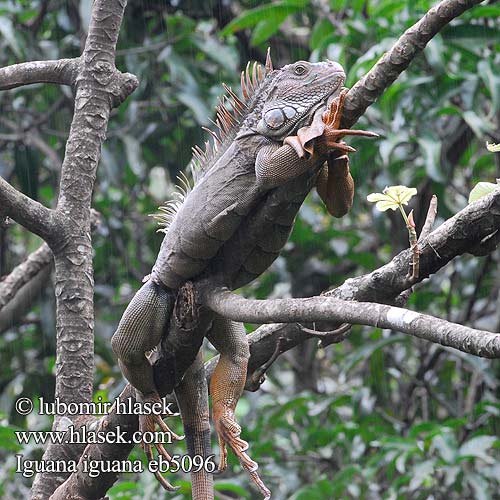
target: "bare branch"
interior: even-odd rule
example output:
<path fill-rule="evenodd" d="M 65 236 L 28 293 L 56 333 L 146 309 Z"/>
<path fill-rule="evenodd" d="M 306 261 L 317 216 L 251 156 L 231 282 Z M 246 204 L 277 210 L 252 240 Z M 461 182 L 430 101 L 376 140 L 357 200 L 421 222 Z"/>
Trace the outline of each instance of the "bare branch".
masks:
<path fill-rule="evenodd" d="M 38 131 L 34 127 L 39 124 L 48 119 L 62 103 L 61 98 L 41 117 L 34 123 L 30 123 L 28 127 L 23 127 L 20 131 L 17 123 L 4 117 L 0 117 L 0 122 L 14 132 L 14 134 L 0 134 L 0 139 L 8 141 L 21 141 L 26 145 L 35 147 L 49 159 L 49 169 L 55 171 L 59 172 L 62 162 L 55 150 L 46 143 Z"/>
<path fill-rule="evenodd" d="M 0 90 L 6 90 L 16 88 L 21 86 L 39 83 L 51 83 L 70 86 L 74 84 L 80 60 L 78 59 L 66 59 L 43 61 L 34 61 L 12 65 L 0 69 Z"/>
<path fill-rule="evenodd" d="M 0 333 L 15 324 L 18 318 L 22 317 L 31 306 L 32 302 L 29 297 L 37 296 L 44 285 L 50 272 L 52 261 L 52 252 L 45 242 L 37 250 L 30 254 L 26 260 L 13 269 L 13 271 L 0 282 Z"/>
<path fill-rule="evenodd" d="M 0 176 L 0 217 L 8 216 L 34 233 L 38 235 L 47 241 L 57 237 L 60 234 L 61 228 L 60 216 L 54 211 L 45 207 L 38 202 L 32 199 L 20 192 L 12 186 L 4 179 Z"/>
<path fill-rule="evenodd" d="M 427 211 L 426 219 L 422 228 L 418 241 L 420 242 L 430 234 L 434 225 L 435 220 L 437 215 L 437 207 L 438 203 L 437 196 L 433 195 L 429 204 L 428 213 Z"/>
<path fill-rule="evenodd" d="M 404 33 L 393 46 L 376 64 L 370 71 L 349 90 L 345 103 L 343 116 L 341 124 L 342 127 L 351 127 L 365 111 L 398 77 L 409 65 L 412 61 L 425 47 L 430 40 L 449 22 L 467 10 L 480 3 L 483 0 L 444 0 L 431 9 L 415 24 Z"/>
<path fill-rule="evenodd" d="M 478 330 L 405 309 L 373 303 L 346 301 L 324 296 L 301 299 L 286 299 L 258 300 L 246 299 L 222 287 L 202 290 L 203 302 L 214 311 L 227 318 L 237 321 L 257 323 L 312 321 L 331 321 L 365 325 L 395 330 L 479 356 L 490 358 L 500 357 L 500 334 Z"/>

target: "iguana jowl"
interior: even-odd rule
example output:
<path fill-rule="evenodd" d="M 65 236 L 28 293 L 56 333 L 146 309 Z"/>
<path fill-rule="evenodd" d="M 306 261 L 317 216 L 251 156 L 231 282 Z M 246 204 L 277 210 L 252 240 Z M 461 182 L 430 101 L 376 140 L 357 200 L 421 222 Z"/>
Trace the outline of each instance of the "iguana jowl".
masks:
<path fill-rule="evenodd" d="M 208 146 L 205 152 L 198 148 L 193 149 L 198 178 L 193 189 L 187 193 L 182 203 L 167 207 L 168 225 L 156 262 L 148 279 L 129 304 L 112 339 L 112 345 L 124 375 L 139 392 L 143 400 L 159 399 L 151 365 L 144 354 L 159 344 L 168 331 L 169 322 L 178 290 L 190 280 L 202 277 L 234 289 L 247 283 L 263 272 L 278 255 L 288 238 L 296 214 L 305 196 L 315 184 L 330 213 L 336 216 L 343 216 L 352 205 L 353 187 L 345 153 L 351 149 L 337 139 L 349 134 L 369 135 L 358 131 L 338 130 L 342 108 L 345 73 L 339 64 L 331 61 L 312 63 L 301 61 L 274 71 L 268 54 L 265 70 L 255 64 L 242 75 L 243 101 L 227 86 L 228 97 L 217 109 L 217 124 L 221 135 L 211 132 L 215 139 L 213 148 Z M 237 323 L 212 315 L 207 336 L 220 354 L 220 360 L 212 377 L 210 386 L 213 408 L 213 418 L 221 449 L 220 470 L 226 467 L 225 444 L 229 445 L 266 498 L 271 496 L 256 472 L 257 464 L 246 455 L 247 443 L 240 438 L 241 430 L 234 417 L 234 410 L 245 384 L 249 351 L 244 329 Z M 167 432 L 169 427 L 158 417 L 140 416 L 140 430 L 153 430 L 156 423 Z M 250 217 L 260 210 L 268 210 L 268 227 L 253 228 Z M 287 190 L 285 197 L 275 195 L 285 186 Z M 145 445 L 146 452 L 151 456 L 151 448 Z M 226 109 L 229 102 L 233 111 Z M 167 481 L 161 481 L 169 489 Z"/>

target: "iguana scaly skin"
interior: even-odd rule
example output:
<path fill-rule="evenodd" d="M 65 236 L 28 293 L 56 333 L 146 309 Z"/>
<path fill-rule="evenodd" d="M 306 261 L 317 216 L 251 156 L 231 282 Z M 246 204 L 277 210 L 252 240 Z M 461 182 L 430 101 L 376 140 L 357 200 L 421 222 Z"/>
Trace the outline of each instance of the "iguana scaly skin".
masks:
<path fill-rule="evenodd" d="M 314 185 L 332 215 L 341 216 L 351 207 L 354 192 L 345 152 L 353 149 L 338 141 L 345 134 L 369 135 L 359 131 L 338 130 L 345 92 L 341 90 L 346 75 L 339 64 L 331 61 L 312 63 L 301 61 L 274 71 L 268 54 L 265 70 L 255 64 L 242 73 L 243 101 L 227 86 L 228 96 L 217 109 L 218 134 L 211 132 L 214 137 L 214 147 L 207 146 L 205 151 L 194 148 L 194 161 L 198 178 L 193 189 L 184 195 L 181 203 L 173 203 L 166 207 L 168 225 L 156 262 L 148 279 L 129 304 L 112 339 L 112 345 L 124 375 L 139 392 L 143 400 L 159 400 L 151 364 L 144 354 L 164 340 L 162 347 L 172 352 L 173 360 L 183 349 L 191 354 L 184 361 L 185 366 L 175 368 L 182 374 L 193 360 L 199 346 L 169 345 L 169 332 L 179 324 L 189 323 L 190 318 L 176 318 L 176 311 L 189 311 L 196 306 L 189 287 L 190 280 L 201 278 L 235 289 L 247 283 L 263 272 L 278 255 L 288 238 L 297 212 L 306 195 Z M 200 328 L 221 355 L 211 380 L 210 391 L 213 407 L 213 421 L 218 434 L 221 453 L 219 469 L 226 468 L 226 443 L 233 450 L 266 499 L 271 494 L 257 474 L 257 464 L 245 453 L 249 445 L 239 437 L 241 430 L 234 417 L 235 408 L 245 383 L 249 352 L 248 344 L 243 326 L 204 310 Z M 160 417 L 140 417 L 140 430 L 154 430 L 155 422 L 165 431 L 170 430 Z M 210 500 L 214 495 L 205 482 L 195 488 L 197 500 Z M 202 409 L 196 407 L 191 415 L 184 404 L 183 417 L 192 427 Z M 253 214 L 264 213 L 266 223 L 256 227 Z M 174 489 L 161 475 L 156 475 L 166 489 Z M 179 307 L 179 301 L 194 301 L 187 307 Z M 143 445 L 148 457 L 152 456 L 151 446 Z M 156 446 L 159 452 L 168 458 L 164 448 Z"/>

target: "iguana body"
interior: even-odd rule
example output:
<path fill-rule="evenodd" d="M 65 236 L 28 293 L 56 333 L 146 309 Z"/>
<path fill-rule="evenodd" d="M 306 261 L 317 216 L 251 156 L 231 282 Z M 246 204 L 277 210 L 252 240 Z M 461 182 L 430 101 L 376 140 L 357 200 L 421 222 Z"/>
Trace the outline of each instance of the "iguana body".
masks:
<path fill-rule="evenodd" d="M 124 313 L 112 343 L 124 375 L 145 399 L 157 399 L 158 395 L 151 365 L 144 355 L 164 340 L 162 346 L 176 352 L 183 346 L 167 344 L 180 297 L 189 300 L 190 294 L 177 292 L 191 280 L 203 278 L 233 289 L 246 284 L 264 271 L 278 255 L 287 240 L 297 212 L 306 195 L 315 183 L 330 212 L 342 216 L 352 204 L 353 187 L 346 158 L 338 153 L 349 149 L 336 141 L 342 105 L 332 106 L 329 116 L 324 117 L 324 112 L 332 102 L 338 102 L 345 75 L 340 65 L 331 61 L 319 63 L 298 62 L 274 71 L 268 58 L 265 77 L 254 64 L 252 78 L 248 68 L 241 85 L 247 102 L 243 102 L 228 88 L 234 113 L 229 113 L 223 104 L 219 106 L 217 123 L 223 138 L 216 137 L 214 149 L 204 153 L 195 148 L 195 158 L 202 176 L 178 207 L 169 214 L 170 221 L 157 259 L 148 280 L 134 297 Z M 206 311 L 201 327 L 221 356 L 211 380 L 210 391 L 213 404 L 213 418 L 221 447 L 221 470 L 226 466 L 225 443 L 229 444 L 265 497 L 271 495 L 256 473 L 257 465 L 245 452 L 248 446 L 239 436 L 241 430 L 234 418 L 234 410 L 245 383 L 249 351 L 244 327 Z M 152 430 L 155 423 L 168 430 L 161 418 L 140 418 L 141 430 Z M 266 224 L 256 226 L 251 215 L 260 211 L 266 212 Z M 201 500 L 213 499 L 213 492 L 203 491 L 203 485 L 194 498 Z M 329 145 L 337 149 L 337 154 L 328 158 Z M 181 373 L 193 359 L 186 359 Z M 163 486 L 171 488 L 169 484 L 160 476 Z M 146 451 L 151 457 L 151 448 L 146 446 Z"/>

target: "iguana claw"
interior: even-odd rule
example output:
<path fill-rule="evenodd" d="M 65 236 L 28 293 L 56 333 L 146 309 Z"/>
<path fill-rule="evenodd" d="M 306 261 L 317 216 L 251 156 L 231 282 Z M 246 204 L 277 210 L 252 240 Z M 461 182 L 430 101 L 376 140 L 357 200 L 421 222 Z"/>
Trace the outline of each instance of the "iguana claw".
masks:
<path fill-rule="evenodd" d="M 146 415 L 142 414 L 139 417 L 139 430 L 142 436 L 146 433 L 155 433 L 156 426 L 158 426 L 162 432 L 166 433 L 174 440 L 180 440 L 184 439 L 184 436 L 180 436 L 173 432 L 163 420 L 162 416 L 157 414 L 150 414 Z M 180 488 L 168 482 L 158 470 L 153 473 L 164 489 L 171 491 L 176 491 Z M 154 459 L 153 452 L 153 444 L 142 441 L 141 446 L 149 462 L 150 462 Z M 155 442 L 154 446 L 159 454 L 168 462 L 171 462 L 172 458 L 166 450 L 161 442 Z M 161 399 L 157 393 L 153 393 L 147 396 L 141 395 L 141 402 L 160 403 Z"/>
<path fill-rule="evenodd" d="M 303 145 L 300 140 L 301 139 L 297 136 L 288 136 L 284 139 L 283 144 L 287 144 L 291 146 L 295 151 L 297 154 L 298 158 L 303 158 L 305 155 L 305 151 Z"/>
<path fill-rule="evenodd" d="M 346 152 L 354 152 L 354 148 L 348 149 L 342 143 L 338 143 L 338 139 L 339 139 L 347 135 L 369 137 L 379 137 L 376 133 L 362 130 L 340 129 L 340 126 L 344 104 L 349 89 L 343 89 L 337 98 L 333 100 L 329 108 L 323 113 L 322 118 L 325 128 L 323 135 L 325 143 L 328 147 L 335 149 L 339 149 Z"/>
<path fill-rule="evenodd" d="M 220 412 L 214 406 L 214 423 L 218 435 L 220 450 L 220 459 L 218 471 L 220 472 L 224 471 L 227 465 L 227 454 L 226 443 L 230 447 L 239 460 L 241 465 L 248 473 L 252 480 L 264 497 L 264 500 L 271 499 L 271 492 L 265 485 L 257 472 L 258 464 L 250 458 L 246 451 L 250 445 L 240 437 L 241 432 L 241 428 L 234 418 L 233 411 L 226 407 L 222 411 L 216 419 L 215 415 Z"/>

